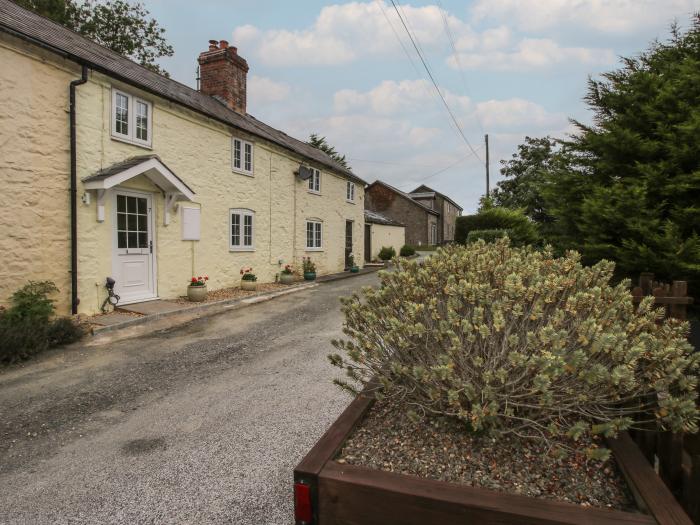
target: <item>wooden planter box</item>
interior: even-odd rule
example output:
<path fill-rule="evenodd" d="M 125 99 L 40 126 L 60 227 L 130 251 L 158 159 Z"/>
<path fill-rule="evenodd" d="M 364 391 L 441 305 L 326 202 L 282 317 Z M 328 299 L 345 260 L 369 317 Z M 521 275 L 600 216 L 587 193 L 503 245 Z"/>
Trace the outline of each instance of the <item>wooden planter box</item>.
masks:
<path fill-rule="evenodd" d="M 295 483 L 309 484 L 314 518 L 310 525 L 542 525 L 611 525 L 615 524 L 664 525 L 693 525 L 690 520 L 661 480 L 649 465 L 636 445 L 626 433 L 608 443 L 643 513 L 635 513 L 576 505 L 571 503 L 534 498 L 388 472 L 335 462 L 334 458 L 374 402 L 373 396 L 363 393 L 358 396 L 332 425 L 294 470 Z"/>

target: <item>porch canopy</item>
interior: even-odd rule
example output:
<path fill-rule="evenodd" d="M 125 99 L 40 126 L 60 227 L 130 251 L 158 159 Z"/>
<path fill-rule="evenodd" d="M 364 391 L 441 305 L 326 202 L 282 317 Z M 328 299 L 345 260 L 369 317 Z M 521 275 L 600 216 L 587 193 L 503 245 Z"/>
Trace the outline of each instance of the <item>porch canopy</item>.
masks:
<path fill-rule="evenodd" d="M 164 222 L 166 226 L 169 222 L 170 214 L 178 200 L 193 201 L 195 193 L 185 182 L 171 171 L 160 159 L 157 155 L 145 155 L 132 157 L 109 167 L 83 179 L 85 190 L 97 190 L 97 221 L 104 222 L 104 195 L 107 190 L 137 176 L 142 175 L 146 177 L 163 192 L 165 200 L 165 207 Z"/>

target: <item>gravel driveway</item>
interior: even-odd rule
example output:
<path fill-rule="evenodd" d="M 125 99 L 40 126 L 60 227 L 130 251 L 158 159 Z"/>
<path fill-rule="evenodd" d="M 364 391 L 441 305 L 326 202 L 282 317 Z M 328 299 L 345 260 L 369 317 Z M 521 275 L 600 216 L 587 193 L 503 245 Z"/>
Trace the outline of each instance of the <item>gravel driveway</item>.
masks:
<path fill-rule="evenodd" d="M 377 281 L 376 273 L 321 285 L 315 288 L 136 339 L 50 352 L 36 361 L 0 372 L 0 523 L 189 523 L 292 524 L 292 469 L 351 399 L 330 383 L 339 372 L 328 364 L 325 355 L 331 351 L 330 339 L 341 336 L 342 318 L 337 297 Z"/>

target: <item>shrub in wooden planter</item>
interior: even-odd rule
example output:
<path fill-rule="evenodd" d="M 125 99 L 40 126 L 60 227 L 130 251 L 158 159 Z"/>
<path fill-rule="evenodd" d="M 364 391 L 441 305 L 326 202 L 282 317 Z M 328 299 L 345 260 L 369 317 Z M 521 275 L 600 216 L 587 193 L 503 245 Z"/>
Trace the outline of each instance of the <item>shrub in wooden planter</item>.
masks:
<path fill-rule="evenodd" d="M 562 453 L 579 448 L 577 442 L 595 443 L 585 448 L 591 459 L 606 459 L 608 451 L 594 440 L 632 428 L 647 428 L 650 421 L 675 432 L 697 432 L 698 410 L 695 403 L 699 354 L 694 354 L 686 338 L 687 324 L 672 319 L 659 323 L 659 312 L 653 308 L 653 298 L 643 300 L 635 309 L 627 282 L 611 285 L 614 264 L 605 260 L 591 267 L 583 266 L 576 252 L 557 259 L 550 251 L 511 247 L 507 238 L 490 243 L 477 241 L 466 246 L 448 246 L 420 265 L 399 260 L 396 272 L 380 272 L 381 284 L 378 289 L 365 289 L 363 300 L 356 294 L 344 301 L 346 340 L 332 342 L 344 353 L 330 356 L 332 363 L 345 369 L 350 380 L 338 384 L 353 391 L 373 379 L 379 383 L 378 396 L 400 399 L 411 417 L 444 416 L 460 421 L 465 431 L 496 436 L 517 435 L 551 442 Z"/>

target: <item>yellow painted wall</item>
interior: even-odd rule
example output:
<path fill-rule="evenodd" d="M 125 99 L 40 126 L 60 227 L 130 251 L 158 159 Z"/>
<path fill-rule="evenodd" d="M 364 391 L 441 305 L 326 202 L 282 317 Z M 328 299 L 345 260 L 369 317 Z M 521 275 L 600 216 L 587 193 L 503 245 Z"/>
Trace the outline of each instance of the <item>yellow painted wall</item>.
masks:
<path fill-rule="evenodd" d="M 132 87 L 120 84 L 101 74 L 90 72 L 90 81 L 78 88 L 78 179 L 82 179 L 129 157 L 154 153 L 196 192 L 195 203 L 182 203 L 178 205 L 202 207 L 201 241 L 181 241 L 180 209 L 171 215 L 170 225 L 164 226 L 164 200 L 160 190 L 142 175 L 121 186 L 152 192 L 156 215 L 155 242 L 158 294 L 162 299 L 184 295 L 190 276 L 208 274 L 210 289 L 233 286 L 239 283 L 241 266 L 252 266 L 260 282 L 272 282 L 280 269 L 280 262 L 299 265 L 303 255 L 310 255 L 317 264 L 319 274 L 343 271 L 346 220 L 354 221 L 353 251 L 358 262 L 363 260 L 364 190 L 357 184 L 355 204 L 345 201 L 346 179 L 322 169 L 321 195 L 309 194 L 306 183 L 293 176 L 303 158 L 264 141 L 233 131 L 224 125 Z M 8 277 L 30 267 L 30 278 L 55 280 L 61 289 L 58 305 L 62 314 L 69 310 L 69 158 L 67 102 L 69 81 L 80 76 L 78 67 L 32 48 L 30 55 L 20 52 L 31 48 L 4 37 L 0 41 L 0 63 L 11 66 L 0 68 L 0 138 L 4 153 L 0 159 L 0 183 L 13 192 L 2 192 L 2 229 L 12 233 L 0 237 L 0 248 L 8 260 L 0 268 L 0 303 L 4 303 L 26 276 L 20 272 L 17 281 L 7 284 Z M 78 203 L 80 312 L 95 313 L 105 297 L 104 280 L 112 274 L 113 197 L 108 190 L 105 202 L 105 222 L 98 223 L 94 191 L 89 205 Z M 152 150 L 111 139 L 111 90 L 113 86 L 153 103 Z M 229 252 L 229 212 L 230 208 L 248 208 L 255 211 L 254 252 Z M 254 177 L 240 175 L 231 170 L 231 133 L 254 143 Z M 323 220 L 323 252 L 305 252 L 305 218 L 317 218 Z M 86 193 L 80 182 L 78 196 Z"/>
<path fill-rule="evenodd" d="M 371 242 L 372 260 L 378 259 L 378 255 L 382 247 L 393 247 L 398 255 L 400 251 L 401 247 L 405 245 L 405 227 L 401 226 L 395 226 L 376 224 L 371 224 Z"/>

